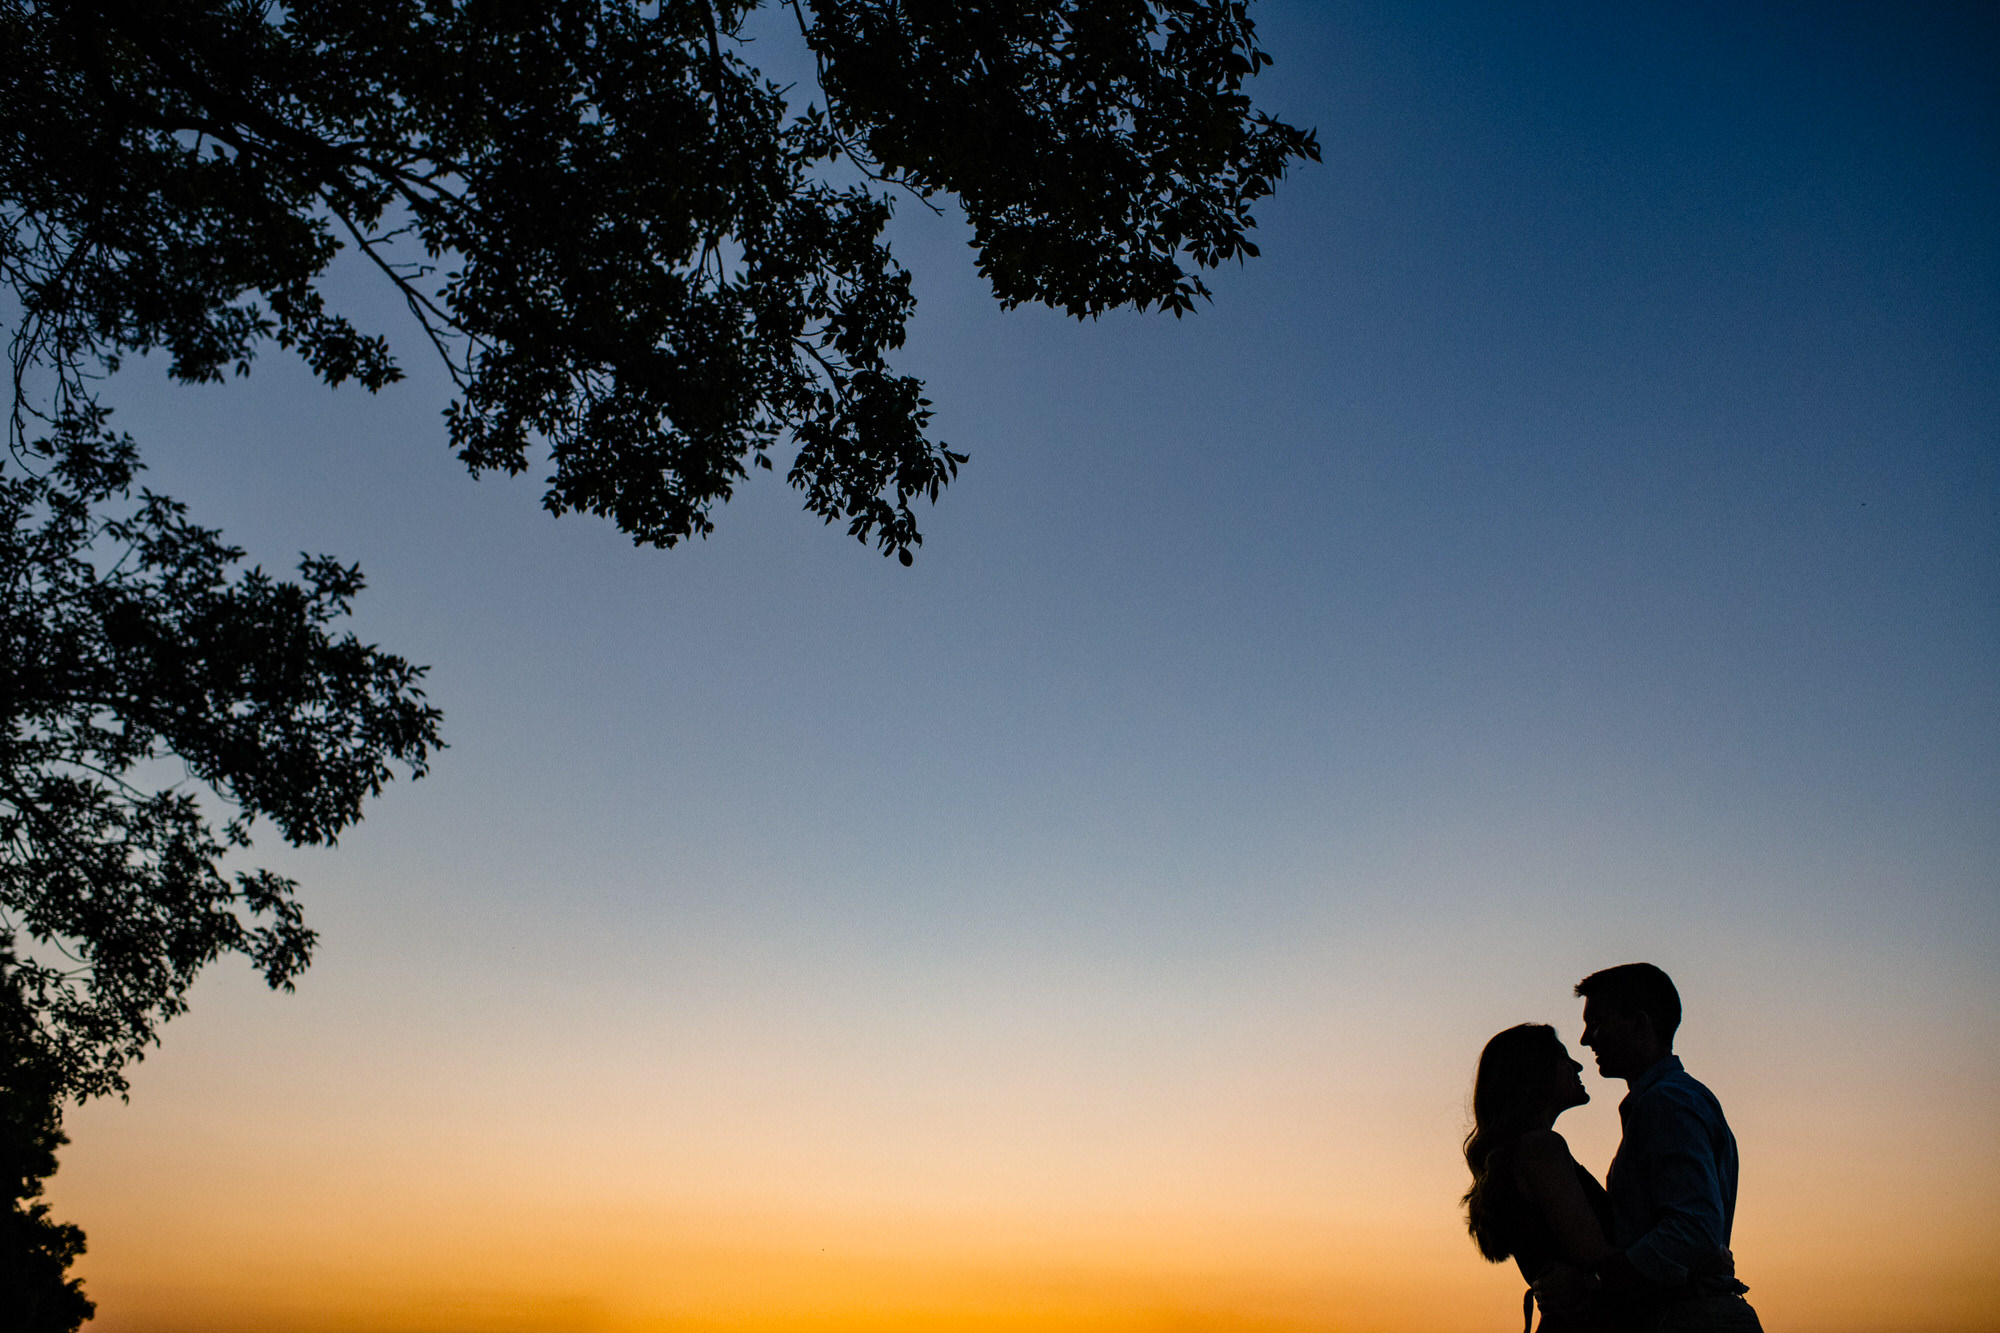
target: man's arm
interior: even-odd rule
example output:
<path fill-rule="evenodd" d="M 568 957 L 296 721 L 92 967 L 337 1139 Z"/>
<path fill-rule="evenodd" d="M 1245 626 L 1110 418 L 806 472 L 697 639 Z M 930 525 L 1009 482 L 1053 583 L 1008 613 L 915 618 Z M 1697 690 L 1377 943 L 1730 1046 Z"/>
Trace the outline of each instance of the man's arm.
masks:
<path fill-rule="evenodd" d="M 1599 1290 L 1620 1293 L 1654 1291 L 1655 1285 L 1635 1270 L 1623 1251 L 1613 1251 L 1589 1267 L 1579 1267 L 1566 1263 L 1555 1263 L 1537 1277 L 1532 1286 L 1543 1309 L 1549 1312 L 1561 1312 L 1579 1309 Z"/>

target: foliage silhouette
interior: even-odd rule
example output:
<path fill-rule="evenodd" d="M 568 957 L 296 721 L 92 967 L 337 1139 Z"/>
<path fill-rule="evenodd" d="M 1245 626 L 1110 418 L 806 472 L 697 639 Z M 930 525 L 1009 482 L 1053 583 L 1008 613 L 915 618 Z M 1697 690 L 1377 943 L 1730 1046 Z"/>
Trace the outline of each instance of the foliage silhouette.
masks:
<path fill-rule="evenodd" d="M 785 0 L 818 71 L 819 98 L 800 104 L 746 61 L 749 0 L 0 0 L 0 281 L 12 306 L 10 458 L 0 465 L 0 1132 L 17 1189 L 0 1253 L 0 1294 L 51 1329 L 73 1329 L 91 1307 L 65 1273 L 83 1238 L 30 1203 L 55 1161 L 62 1101 L 118 1091 L 207 963 L 246 954 L 273 987 L 290 987 L 313 947 L 289 879 L 221 868 L 262 817 L 293 843 L 331 843 L 399 765 L 419 777 L 440 740 L 415 666 L 332 630 L 363 585 L 357 569 L 307 557 L 294 583 L 268 577 L 167 497 L 133 489 L 140 464 L 131 439 L 112 431 L 95 386 L 129 354 L 158 352 L 184 383 L 245 373 L 267 343 L 296 351 L 323 382 L 379 389 L 402 377 L 386 338 L 331 307 L 321 281 L 344 250 L 397 292 L 455 384 L 446 434 L 472 474 L 547 466 L 545 507 L 607 516 L 636 542 L 668 547 L 713 530 L 715 508 L 782 447 L 806 510 L 909 564 L 921 540 L 912 503 L 937 499 L 967 456 L 932 438 L 923 384 L 891 367 L 914 309 L 910 280 L 882 238 L 897 198 L 956 198 L 971 226 L 978 267 L 1003 306 L 1041 302 L 1082 319 L 1124 306 L 1186 314 L 1209 295 L 1199 272 L 1255 253 L 1252 208 L 1317 140 L 1253 107 L 1243 86 L 1266 63 L 1244 0 Z M 188 778 L 148 788 L 167 762 Z"/>
<path fill-rule="evenodd" d="M 102 415 L 71 420 L 27 456 L 44 468 L 0 473 L 0 914 L 44 950 L 15 963 L 9 983 L 32 1011 L 60 1096 L 83 1098 L 125 1088 L 122 1067 L 156 1040 L 159 1024 L 181 1011 L 198 970 L 225 953 L 247 954 L 273 987 L 287 987 L 308 961 L 314 935 L 303 925 L 291 881 L 264 870 L 225 876 L 219 864 L 229 849 L 248 846 L 253 820 L 267 817 L 292 844 L 330 843 L 390 777 L 392 759 L 420 776 L 437 739 L 438 712 L 422 700 L 421 669 L 330 629 L 362 586 L 359 571 L 324 557 L 302 561 L 297 583 L 234 568 L 242 553 L 187 519 L 180 505 L 146 491 L 130 500 L 136 460 L 129 440 L 106 433 Z M 148 791 L 142 782 L 191 776 Z M 171 759 L 181 768 L 162 776 L 157 761 Z"/>
<path fill-rule="evenodd" d="M 77 1227 L 52 1221 L 46 1204 L 36 1202 L 44 1180 L 56 1170 L 56 1150 L 68 1140 L 60 1129 L 60 1071 L 42 1042 L 34 1014 L 21 991 L 12 951 L 0 944 L 0 1188 L 4 1188 L 6 1211 L 0 1214 L 0 1309 L 7 1312 L 5 1327 L 18 1333 L 71 1333 L 94 1314 L 94 1304 L 83 1294 L 80 1281 L 67 1276 L 68 1267 L 84 1250 L 84 1235 Z"/>
<path fill-rule="evenodd" d="M 379 388 L 400 376 L 385 339 L 330 309 L 317 283 L 343 246 L 364 257 L 401 295 L 455 380 L 448 437 L 468 468 L 519 473 L 547 450 L 547 508 L 608 515 L 637 542 L 666 546 L 713 529 L 712 509 L 785 440 L 797 446 L 787 475 L 810 511 L 908 562 L 920 539 L 910 502 L 937 496 L 966 457 L 931 438 L 921 383 L 889 367 L 915 302 L 882 236 L 896 193 L 956 195 L 972 225 L 979 268 L 1003 305 L 1041 301 L 1080 317 L 1127 305 L 1185 313 L 1207 294 L 1198 270 L 1254 253 L 1251 210 L 1296 159 L 1318 157 L 1315 137 L 1253 108 L 1242 86 L 1266 62 L 1242 0 L 795 0 L 786 6 L 819 65 L 822 102 L 802 106 L 744 61 L 743 22 L 758 0 L 297 0 L 279 7 L 228 0 L 0 0 L 0 45 L 8 50 L 0 182 L 0 269 L 25 312 L 14 346 L 18 421 L 25 368 L 56 366 L 65 407 L 86 395 L 85 371 L 131 351 L 164 349 L 175 377 L 196 382 L 243 370 L 266 340 L 297 349 L 321 378 Z"/>

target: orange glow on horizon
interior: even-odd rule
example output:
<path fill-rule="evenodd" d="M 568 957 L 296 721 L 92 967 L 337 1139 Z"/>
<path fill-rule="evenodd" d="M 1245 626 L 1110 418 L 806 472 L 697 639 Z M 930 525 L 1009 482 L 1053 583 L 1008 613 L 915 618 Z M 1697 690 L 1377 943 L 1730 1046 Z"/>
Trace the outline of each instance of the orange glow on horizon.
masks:
<path fill-rule="evenodd" d="M 1491 1333 L 1519 1318 L 1519 1275 L 1478 1259 L 1458 1216 L 1466 1079 L 1498 1004 L 1485 995 L 1401 1005 L 1393 980 L 1305 963 L 1283 972 L 1266 960 L 1253 1000 L 1218 983 L 1182 1010 L 1122 979 L 1135 998 L 1091 1029 L 1044 1020 L 1034 1007 L 1089 1012 L 1052 981 L 1017 1009 L 872 1012 L 827 1041 L 808 1003 L 684 1013 L 678 1047 L 649 1051 L 620 1020 L 540 1029 L 496 1019 L 505 1040 L 456 1042 L 444 1060 L 376 1041 L 358 1059 L 249 988 L 192 1014 L 125 1105 L 98 1102 L 79 1112 L 49 1202 L 90 1236 L 79 1270 L 100 1310 L 97 1333 L 999 1333 Z M 1745 1154 L 1735 1247 L 1754 1301 L 1774 1333 L 1980 1333 L 2000 1326 L 2000 1149 L 1987 1129 L 1996 1089 L 1940 1035 L 1844 1025 L 1841 1044 L 1800 1043 L 1792 1020 L 1748 991 L 1715 1004 L 1762 1021 L 1691 1034 L 1687 1061 L 1722 1097 Z M 1615 1144 L 1617 1087 L 1589 1075 L 1594 1100 L 1561 1123 L 1579 1159 L 1600 1174 Z M 1904 1087 L 1930 1089 L 1914 1115 Z"/>
<path fill-rule="evenodd" d="M 163 1251 L 144 1269 L 93 1283 L 106 1315 L 92 1326 L 113 1333 L 248 1333 L 252 1330 L 370 1329 L 370 1333 L 838 1333 L 868 1329 L 952 1333 L 1023 1328 L 1099 1333 L 1281 1333 L 1335 1329 L 1359 1333 L 1488 1331 L 1510 1316 L 1520 1288 L 1511 1268 L 1478 1265 L 1449 1234 L 1324 1237 L 1316 1254 L 1286 1253 L 1280 1236 L 1237 1232 L 1200 1255 L 1167 1244 L 1148 1256 L 1131 1236 L 1070 1237 L 1080 1257 L 1064 1263 L 1036 1245 L 982 1247 L 971 1234 L 911 1225 L 900 1238 L 881 1230 L 820 1247 L 730 1236 L 724 1226 L 646 1230 L 640 1219 L 601 1219 L 604 1230 L 498 1241 L 493 1234 L 465 1236 L 455 1255 L 432 1239 L 419 1259 L 350 1243 L 337 1256 L 301 1261 L 294 1236 L 202 1258 L 212 1234 Z M 1976 1242 L 1918 1272 L 1903 1262 L 1831 1275 L 1823 1264 L 1765 1258 L 1754 1295 L 1770 1327 L 1824 1333 L 1885 1329 L 1963 1333 L 1993 1327 L 2000 1271 L 1974 1254 Z"/>
<path fill-rule="evenodd" d="M 1018 1328 L 1080 1333 L 1491 1333 L 1515 1312 L 1521 1285 L 1511 1265 L 1488 1266 L 1475 1256 L 1449 1204 L 1458 1181 L 1443 1169 L 1399 1192 L 1352 1200 L 1317 1215 L 1260 1215 L 1218 1198 L 1190 1198 L 1182 1211 L 1031 1214 L 1027 1201 L 921 1214 L 826 1203 L 785 1213 L 685 1214 L 540 1190 L 531 1178 L 470 1180 L 403 1193 L 300 1179 L 289 1209 L 217 1189 L 202 1209 L 133 1194 L 122 1218 L 97 1210 L 85 1274 L 105 1313 L 91 1326 L 107 1333 L 333 1333 L 860 1333 L 986 1333 Z M 1921 1204 L 1881 1199 L 1862 1238 L 1837 1218 L 1779 1214 L 1761 1202 L 1739 1228 L 1738 1244 L 1767 1326 L 1797 1333 L 1862 1333 L 1879 1329 L 1964 1333 L 1994 1328 L 2000 1300 L 1990 1207 L 1942 1207 L 1923 1220 Z M 1882 1222 L 1909 1242 L 1884 1246 Z M 162 1233 L 156 1220 L 178 1212 L 178 1226 Z"/>

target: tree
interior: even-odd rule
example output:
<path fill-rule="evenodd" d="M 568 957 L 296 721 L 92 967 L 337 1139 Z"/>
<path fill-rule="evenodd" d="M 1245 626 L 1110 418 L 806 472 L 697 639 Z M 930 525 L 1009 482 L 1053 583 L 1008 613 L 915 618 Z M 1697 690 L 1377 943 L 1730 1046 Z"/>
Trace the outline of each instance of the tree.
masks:
<path fill-rule="evenodd" d="M 1267 61 L 1241 0 L 791 0 L 787 7 L 818 64 L 821 99 L 801 105 L 744 61 L 743 22 L 758 0 L 96 0 L 0 0 L 0 49 L 7 49 L 0 266 L 23 311 L 13 347 L 18 422 L 27 368 L 54 367 L 58 412 L 86 398 L 85 371 L 135 350 L 165 350 L 173 376 L 197 382 L 244 370 L 265 341 L 296 349 L 324 380 L 381 387 L 400 375 L 385 340 L 330 309 L 317 283 L 344 247 L 397 289 L 455 382 L 447 434 L 470 470 L 526 471 L 546 451 L 548 509 L 606 514 L 636 541 L 666 546 L 712 530 L 714 507 L 784 442 L 796 447 L 786 474 L 810 511 L 908 562 L 921 539 L 910 502 L 937 495 L 966 457 L 930 437 L 922 384 L 888 365 L 913 309 L 909 280 L 882 238 L 896 196 L 955 196 L 971 224 L 979 268 L 1004 306 L 1041 301 L 1083 318 L 1125 305 L 1187 313 L 1207 293 L 1198 272 L 1255 252 L 1251 209 L 1297 159 L 1318 157 L 1314 136 L 1253 109 L 1242 85 Z"/>
<path fill-rule="evenodd" d="M 197 382 L 245 372 L 267 343 L 296 350 L 323 380 L 379 389 L 401 376 L 388 343 L 330 306 L 321 280 L 344 251 L 397 290 L 456 385 L 446 433 L 469 469 L 521 472 L 546 456 L 548 509 L 606 514 L 636 541 L 666 546 L 711 531 L 715 507 L 784 443 L 807 509 L 908 562 L 921 540 L 911 503 L 938 495 L 966 456 L 931 438 L 923 385 L 889 365 L 913 310 L 910 282 L 883 238 L 896 198 L 955 197 L 969 222 L 979 267 L 1002 305 L 1043 302 L 1082 319 L 1125 304 L 1185 314 L 1207 295 L 1200 271 L 1255 253 L 1251 208 L 1317 141 L 1252 107 L 1243 85 L 1266 63 L 1243 0 L 784 0 L 817 69 L 819 97 L 800 104 L 745 61 L 746 0 L 0 0 L 0 277 L 13 303 L 11 473 L 0 471 L 8 732 L 0 740 L 0 907 L 37 941 L 74 944 L 84 981 L 24 960 L 19 977 L 74 1094 L 113 1091 L 202 965 L 222 952 L 247 952 L 277 985 L 303 967 L 307 940 L 288 885 L 265 876 L 225 880 L 217 866 L 259 815 L 295 841 L 330 841 L 398 759 L 419 772 L 437 733 L 407 663 L 326 635 L 361 579 L 326 557 L 304 563 L 299 585 L 227 573 L 239 554 L 150 492 L 124 513 L 139 459 L 96 398 L 96 382 L 132 352 L 164 352 L 171 376 Z M 191 793 L 134 794 L 126 775 L 162 755 L 178 756 L 232 813 L 217 828 Z M 184 666 L 215 673 L 190 694 Z"/>
<path fill-rule="evenodd" d="M 1243 0 L 783 0 L 818 69 L 818 96 L 800 104 L 746 61 L 747 0 L 0 0 L 0 281 L 12 303 L 10 457 L 0 463 L 0 1097 L 27 1155 L 8 1251 L 47 1295 L 48 1327 L 73 1327 L 89 1307 L 64 1271 L 83 1238 L 29 1205 L 60 1141 L 60 1100 L 117 1091 L 206 964 L 235 952 L 287 989 L 312 949 L 290 880 L 222 868 L 262 818 L 293 843 L 331 843 L 400 765 L 417 777 L 440 741 L 418 668 L 332 629 L 363 585 L 359 571 L 325 556 L 303 560 L 296 583 L 266 576 L 169 498 L 133 489 L 140 464 L 130 437 L 113 432 L 95 385 L 132 353 L 165 353 L 169 375 L 191 383 L 244 373 L 267 344 L 296 351 L 324 382 L 380 389 L 402 376 L 386 338 L 331 307 L 322 280 L 344 252 L 396 290 L 455 385 L 445 433 L 472 473 L 548 467 L 545 507 L 608 516 L 636 542 L 668 547 L 713 530 L 715 508 L 782 448 L 807 510 L 908 563 L 921 542 L 912 503 L 938 497 L 967 456 L 932 438 L 923 384 L 891 367 L 915 302 L 883 236 L 897 199 L 955 198 L 970 224 L 979 268 L 1003 306 L 1041 302 L 1083 319 L 1126 305 L 1185 314 L 1208 296 L 1200 271 L 1255 254 L 1250 210 L 1317 141 L 1252 107 L 1243 85 L 1266 63 Z M 187 779 L 147 786 L 176 762 Z"/>
<path fill-rule="evenodd" d="M 290 989 L 314 945 L 290 880 L 263 869 L 224 874 L 224 855 L 250 845 L 253 821 L 267 817 L 292 844 L 331 843 L 390 778 L 392 759 L 420 777 L 438 740 L 439 715 L 417 687 L 424 670 L 331 629 L 363 586 L 359 570 L 325 557 L 303 559 L 296 583 L 237 568 L 243 553 L 187 519 L 182 505 L 147 491 L 131 498 L 137 460 L 130 440 L 108 432 L 102 411 L 68 417 L 0 473 L 0 1177 L 10 1189 L 0 1220 L 0 1304 L 21 1329 L 68 1333 L 93 1309 L 66 1268 L 83 1249 L 83 1234 L 32 1201 L 55 1166 L 63 1102 L 125 1089 L 124 1067 L 157 1041 L 161 1024 L 182 1011 L 199 970 L 227 953 L 246 954 L 272 986 Z"/>
<path fill-rule="evenodd" d="M 68 1267 L 85 1249 L 80 1228 L 52 1220 L 46 1204 L 36 1202 L 44 1179 L 56 1171 L 56 1150 L 68 1140 L 61 1130 L 60 1072 L 46 1049 L 35 1014 L 20 989 L 15 956 L 0 946 L 0 1187 L 5 1193 L 5 1212 L 0 1214 L 0 1308 L 10 1312 L 7 1327 L 25 1333 L 70 1333 L 94 1313 L 94 1305 L 83 1293 L 80 1281 L 67 1276 Z"/>
<path fill-rule="evenodd" d="M 15 960 L 5 975 L 32 1012 L 59 1094 L 81 1098 L 124 1089 L 123 1066 L 155 1041 L 160 1023 L 185 1009 L 185 994 L 201 968 L 227 952 L 248 955 L 273 987 L 287 987 L 308 962 L 314 935 L 303 923 L 291 881 L 267 871 L 222 873 L 226 852 L 249 846 L 253 821 L 267 817 L 292 844 L 331 843 L 390 778 L 392 759 L 420 777 L 437 742 L 438 711 L 422 699 L 422 669 L 331 629 L 363 586 L 359 570 L 325 557 L 303 559 L 298 583 L 235 568 L 243 553 L 187 519 L 182 505 L 147 491 L 129 501 L 137 460 L 130 440 L 107 433 L 101 415 L 72 419 L 30 454 L 45 467 L 0 474 L 0 932 L 0 951 L 23 931 L 44 953 Z"/>

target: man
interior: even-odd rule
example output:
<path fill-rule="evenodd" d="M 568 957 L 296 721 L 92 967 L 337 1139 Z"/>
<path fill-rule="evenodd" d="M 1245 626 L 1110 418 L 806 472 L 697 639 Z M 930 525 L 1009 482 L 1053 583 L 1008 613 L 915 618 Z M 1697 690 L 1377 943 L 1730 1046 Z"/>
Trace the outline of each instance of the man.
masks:
<path fill-rule="evenodd" d="M 1574 992 L 1584 1000 L 1582 1043 L 1594 1051 L 1600 1073 L 1625 1080 L 1630 1091 L 1618 1107 L 1624 1134 L 1607 1176 L 1615 1253 L 1587 1271 L 1560 1265 L 1537 1283 L 1537 1294 L 1547 1309 L 1577 1308 L 1601 1289 L 1605 1304 L 1642 1313 L 1644 1326 L 1666 1333 L 1762 1333 L 1755 1310 L 1742 1298 L 1747 1288 L 1736 1279 L 1729 1245 L 1738 1181 L 1737 1146 L 1714 1093 L 1687 1074 L 1671 1046 L 1681 1018 L 1681 1000 L 1668 974 L 1650 963 L 1634 963 L 1598 971 L 1578 982 Z"/>

